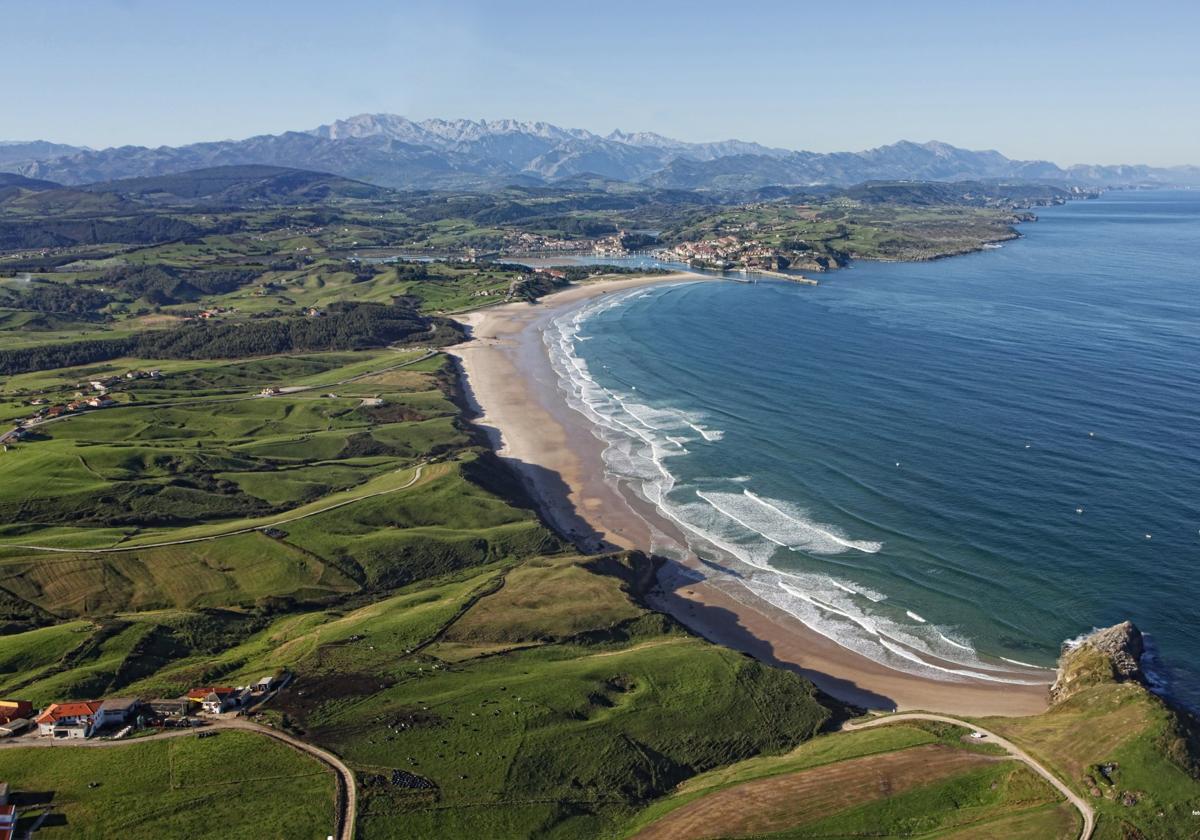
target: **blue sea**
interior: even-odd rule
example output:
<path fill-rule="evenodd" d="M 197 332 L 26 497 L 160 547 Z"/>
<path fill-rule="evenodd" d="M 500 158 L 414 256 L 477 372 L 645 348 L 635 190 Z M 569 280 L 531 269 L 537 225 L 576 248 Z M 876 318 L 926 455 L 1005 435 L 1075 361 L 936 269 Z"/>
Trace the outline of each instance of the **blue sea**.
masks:
<path fill-rule="evenodd" d="M 693 282 L 609 295 L 561 316 L 545 336 L 564 389 L 608 441 L 607 467 L 679 525 L 693 551 L 712 562 L 713 573 L 786 610 L 819 632 L 894 668 L 949 679 L 970 675 L 1001 681 L 1043 680 L 1067 639 L 1128 618 L 1148 634 L 1154 648 L 1153 675 L 1177 700 L 1200 704 L 1200 192 L 1130 192 L 1039 210 L 1039 221 L 1021 226 L 1022 238 L 976 254 L 926 263 L 856 263 L 808 287 L 777 280 Z"/>

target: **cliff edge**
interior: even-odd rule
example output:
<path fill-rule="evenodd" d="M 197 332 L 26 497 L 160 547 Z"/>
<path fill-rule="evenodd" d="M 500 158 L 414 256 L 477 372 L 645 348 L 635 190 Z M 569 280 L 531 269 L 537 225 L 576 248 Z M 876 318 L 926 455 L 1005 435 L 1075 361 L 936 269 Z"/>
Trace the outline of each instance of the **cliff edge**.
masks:
<path fill-rule="evenodd" d="M 1111 627 L 1096 630 L 1076 642 L 1067 644 L 1060 659 L 1057 679 L 1049 691 L 1052 704 L 1063 702 L 1084 688 L 1104 682 L 1142 681 L 1141 659 L 1146 649 L 1141 631 L 1130 620 Z"/>

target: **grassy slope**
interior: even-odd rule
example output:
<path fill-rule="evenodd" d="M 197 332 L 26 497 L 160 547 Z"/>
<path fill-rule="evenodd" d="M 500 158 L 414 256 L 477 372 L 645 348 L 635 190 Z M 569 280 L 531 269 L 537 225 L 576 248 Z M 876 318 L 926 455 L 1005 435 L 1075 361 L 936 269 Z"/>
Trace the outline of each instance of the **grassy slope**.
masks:
<path fill-rule="evenodd" d="M 778 751 L 812 735 L 827 715 L 803 680 L 694 638 L 627 599 L 619 578 L 603 576 L 568 556 L 520 564 L 492 582 L 470 580 L 476 599 L 425 649 L 406 655 L 411 634 L 395 637 L 368 631 L 346 645 L 317 647 L 297 667 L 304 673 L 336 672 L 336 680 L 315 679 L 280 700 L 289 723 L 340 754 L 360 771 L 364 789 L 361 837 L 536 836 L 592 837 L 610 833 L 640 805 L 696 772 L 763 751 Z M 432 791 L 408 791 L 380 783 L 395 767 L 422 776 L 436 786 Z M 568 600 L 572 608 L 538 611 L 542 579 L 554 581 L 551 592 Z M 445 607 L 460 613 L 462 600 Z"/>
<path fill-rule="evenodd" d="M 70 694 L 174 695 L 196 684 L 217 681 L 239 684 L 286 666 L 299 676 L 267 712 L 267 717 L 338 753 L 360 774 L 361 837 L 536 836 L 577 837 L 615 836 L 621 824 L 640 808 L 698 772 L 762 753 L 786 750 L 814 734 L 828 715 L 806 681 L 688 635 L 666 618 L 643 609 L 628 595 L 649 581 L 650 563 L 642 558 L 587 560 L 561 555 L 523 561 L 512 559 L 411 585 L 376 603 L 258 618 L 208 614 L 206 629 L 184 633 L 197 614 L 174 610 L 124 615 L 90 630 L 81 621 L 68 629 L 39 630 L 14 637 L 14 661 L 33 662 L 30 651 L 50 647 L 71 653 L 57 672 L 51 653 L 42 654 L 20 694 L 44 702 Z M 413 791 L 388 784 L 395 768 L 419 775 L 434 787 Z M 223 650 L 183 649 L 187 639 L 235 639 Z"/>
<path fill-rule="evenodd" d="M 129 840 L 158 840 L 165 837 L 287 838 L 325 838 L 333 824 L 334 779 L 325 767 L 290 747 L 252 733 L 224 732 L 215 738 L 185 737 L 99 749 L 35 748 L 0 750 L 0 777 L 8 780 L 11 790 L 23 795 L 44 794 L 54 814 L 37 832 L 37 838 L 73 838 L 88 840 L 120 836 Z M 88 788 L 91 781 L 100 781 L 98 788 Z"/>
<path fill-rule="evenodd" d="M 902 724 L 879 729 L 823 735 L 782 756 L 752 759 L 693 778 L 639 814 L 626 829 L 627 836 L 664 837 L 756 836 L 773 837 L 914 836 L 929 837 L 962 830 L 971 837 L 1009 830 L 1005 826 L 1023 824 L 1032 838 L 1067 837 L 1077 830 L 1073 811 L 1060 811 L 1054 791 L 1024 767 L 992 756 L 961 741 L 966 731 L 955 727 L 927 727 Z"/>
<path fill-rule="evenodd" d="M 1133 682 L 1115 683 L 1110 680 L 1111 668 L 1101 655 L 1085 648 L 1069 659 L 1068 666 L 1088 684 L 1045 714 L 1028 718 L 999 718 L 986 720 L 986 725 L 1021 745 L 1092 802 L 1098 813 L 1097 837 L 1103 840 L 1141 836 L 1149 838 L 1192 838 L 1200 829 L 1192 811 L 1200 809 L 1200 782 L 1193 774 L 1187 741 L 1175 715 L 1141 686 Z M 1112 763 L 1117 765 L 1107 779 L 1098 766 Z M 1131 794 L 1135 804 L 1123 804 L 1124 794 Z"/>
<path fill-rule="evenodd" d="M 556 550 L 558 545 L 528 510 L 515 508 L 483 486 L 504 488 L 490 459 L 479 459 L 460 425 L 444 357 L 434 357 L 403 368 L 395 367 L 418 358 L 414 353 L 323 354 L 174 368 L 157 381 L 138 380 L 117 398 L 137 398 L 137 407 L 112 409 L 45 426 L 43 436 L 0 456 L 0 505 L 11 509 L 1 530 L 10 542 L 70 547 L 141 546 L 222 535 L 239 529 L 268 527 L 303 514 L 311 518 L 281 523 L 282 540 L 252 533 L 187 544 L 100 554 L 44 553 L 0 545 L 0 617 L 23 619 L 39 608 L 61 618 L 136 610 L 230 606 L 252 607 L 265 599 L 324 600 L 366 590 L 379 591 L 473 565 Z M 320 387 L 315 391 L 270 398 L 220 402 L 258 389 L 263 381 Z M 451 453 L 453 459 L 415 469 L 415 462 Z M 112 525 L 107 510 L 127 523 Z M 359 405 L 364 399 L 381 399 L 380 405 Z"/>

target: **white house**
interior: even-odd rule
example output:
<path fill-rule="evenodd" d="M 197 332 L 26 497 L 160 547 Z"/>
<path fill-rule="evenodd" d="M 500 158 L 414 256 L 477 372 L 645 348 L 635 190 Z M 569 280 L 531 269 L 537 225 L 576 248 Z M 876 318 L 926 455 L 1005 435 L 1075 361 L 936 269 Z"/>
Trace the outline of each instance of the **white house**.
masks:
<path fill-rule="evenodd" d="M 95 717 L 101 705 L 101 700 L 50 704 L 35 720 L 40 735 L 53 737 L 57 739 L 81 739 L 91 737 L 95 728 Z"/>

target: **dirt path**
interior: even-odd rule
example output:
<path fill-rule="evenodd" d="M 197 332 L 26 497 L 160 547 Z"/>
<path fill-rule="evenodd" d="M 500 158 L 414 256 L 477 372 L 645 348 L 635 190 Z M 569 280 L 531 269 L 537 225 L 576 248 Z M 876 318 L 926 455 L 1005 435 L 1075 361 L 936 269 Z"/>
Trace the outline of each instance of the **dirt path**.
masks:
<path fill-rule="evenodd" d="M 591 659 L 625 655 L 649 648 L 657 647 L 670 644 L 678 644 L 689 640 L 685 638 L 671 639 L 667 639 L 643 642 L 630 647 L 617 650 L 601 652 L 581 657 L 581 659 Z"/>
<path fill-rule="evenodd" d="M 332 836 L 338 840 L 352 840 L 357 812 L 357 793 L 353 771 L 333 754 L 281 731 L 240 718 L 229 718 L 214 721 L 207 727 L 200 729 L 176 729 L 142 737 L 119 740 L 60 740 L 44 737 L 28 737 L 0 740 L 0 749 L 37 748 L 63 749 L 68 748 L 119 748 L 123 746 L 196 735 L 200 732 L 228 729 L 254 732 L 282 742 L 314 758 L 333 771 L 336 779 L 335 824 Z"/>
<path fill-rule="evenodd" d="M 1048 782 L 1060 793 L 1079 811 L 1083 818 L 1083 826 L 1079 840 L 1090 840 L 1095 826 L 1095 812 L 1091 805 L 1073 791 L 1030 755 L 1012 742 L 992 732 L 969 722 L 949 716 L 927 713 L 907 712 L 884 716 L 868 721 L 857 723 L 849 722 L 843 725 L 843 729 L 849 731 L 874 727 L 907 720 L 923 720 L 955 724 L 986 735 L 985 741 L 999 745 L 1015 758 L 1023 762 Z"/>

